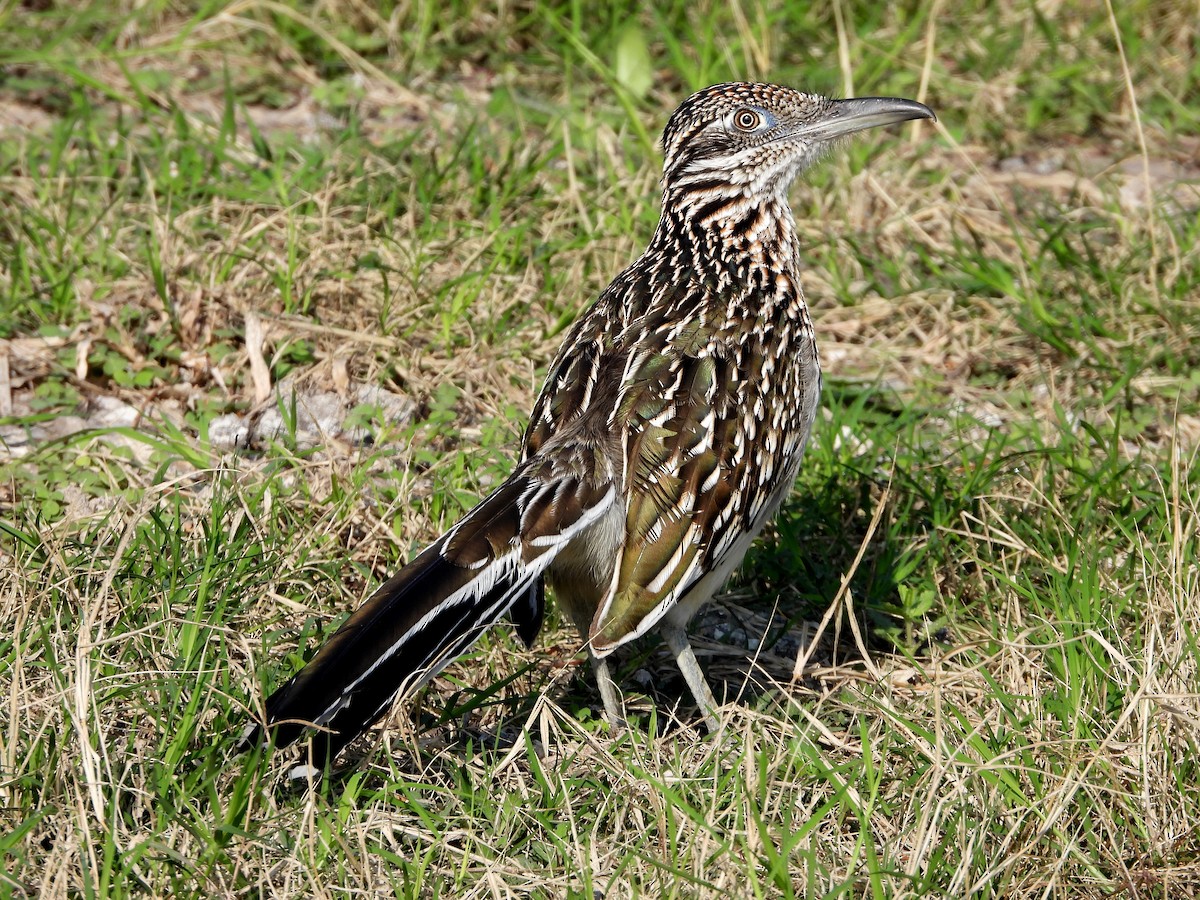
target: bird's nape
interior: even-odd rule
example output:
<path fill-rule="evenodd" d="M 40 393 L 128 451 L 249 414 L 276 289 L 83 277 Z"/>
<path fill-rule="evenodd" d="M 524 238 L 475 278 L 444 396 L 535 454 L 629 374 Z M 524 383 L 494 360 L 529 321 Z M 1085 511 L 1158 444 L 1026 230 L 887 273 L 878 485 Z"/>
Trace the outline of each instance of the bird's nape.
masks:
<path fill-rule="evenodd" d="M 664 130 L 664 188 L 661 220 L 646 251 L 611 283 L 572 327 L 545 377 L 512 475 L 450 530 L 391 578 L 346 621 L 305 667 L 267 700 L 265 722 L 248 730 L 243 747 L 273 732 L 277 746 L 291 743 L 311 724 L 321 729 L 311 757 L 319 769 L 386 712 L 395 699 L 432 677 L 502 617 L 511 618 L 527 643 L 541 627 L 544 581 L 581 633 L 593 661 L 606 716 L 615 726 L 624 716 L 607 657 L 618 647 L 654 629 L 666 639 L 705 721 L 716 728 L 715 700 L 687 638 L 686 623 L 719 589 L 791 489 L 818 409 L 821 376 L 812 322 L 800 288 L 800 247 L 786 194 L 790 181 L 837 139 L 868 128 L 935 116 L 924 104 L 893 98 L 834 100 L 776 85 L 736 83 L 709 87 L 683 101 Z"/>

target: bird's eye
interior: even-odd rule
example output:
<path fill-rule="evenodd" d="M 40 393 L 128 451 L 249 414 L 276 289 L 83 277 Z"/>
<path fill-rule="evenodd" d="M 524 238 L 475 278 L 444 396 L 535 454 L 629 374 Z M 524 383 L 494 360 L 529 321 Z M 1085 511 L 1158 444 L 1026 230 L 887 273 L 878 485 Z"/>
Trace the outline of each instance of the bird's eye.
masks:
<path fill-rule="evenodd" d="M 764 118 L 762 114 L 756 110 L 749 108 L 743 108 L 735 112 L 733 119 L 734 125 L 740 130 L 747 132 L 754 131 L 763 124 Z"/>

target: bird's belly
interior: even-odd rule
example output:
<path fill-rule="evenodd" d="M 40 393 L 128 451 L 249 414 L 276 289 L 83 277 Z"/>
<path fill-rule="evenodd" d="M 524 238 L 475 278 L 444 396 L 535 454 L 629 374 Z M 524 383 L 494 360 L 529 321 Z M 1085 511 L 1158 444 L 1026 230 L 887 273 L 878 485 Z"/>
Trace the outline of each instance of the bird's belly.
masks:
<path fill-rule="evenodd" d="M 625 525 L 624 504 L 616 503 L 595 522 L 575 536 L 558 554 L 547 570 L 547 578 L 558 603 L 572 622 L 586 638 L 595 612 L 610 589 L 613 573 L 623 545 Z"/>

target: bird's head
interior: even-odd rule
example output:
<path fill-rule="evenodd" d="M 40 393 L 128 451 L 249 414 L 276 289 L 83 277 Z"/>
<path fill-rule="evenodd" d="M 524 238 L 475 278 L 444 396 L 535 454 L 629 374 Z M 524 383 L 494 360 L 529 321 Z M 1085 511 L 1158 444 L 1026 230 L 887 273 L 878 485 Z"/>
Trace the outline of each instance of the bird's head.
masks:
<path fill-rule="evenodd" d="M 922 103 L 900 98 L 865 98 L 836 100 L 782 86 L 759 83 L 726 83 L 709 87 L 688 97 L 671 116 L 663 135 L 665 190 L 735 192 L 752 199 L 782 199 L 791 181 L 840 138 L 868 128 L 922 118 L 935 119 L 934 113 Z"/>

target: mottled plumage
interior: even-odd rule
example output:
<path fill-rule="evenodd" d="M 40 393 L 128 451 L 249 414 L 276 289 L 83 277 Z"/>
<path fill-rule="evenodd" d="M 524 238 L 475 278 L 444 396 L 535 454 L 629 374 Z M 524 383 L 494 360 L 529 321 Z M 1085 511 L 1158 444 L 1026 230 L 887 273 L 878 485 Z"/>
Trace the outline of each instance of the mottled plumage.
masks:
<path fill-rule="evenodd" d="M 670 645 L 702 713 L 712 725 L 715 701 L 687 641 L 684 625 L 725 581 L 791 488 L 818 408 L 820 374 L 814 330 L 799 285 L 799 248 L 786 194 L 791 181 L 837 138 L 868 127 L 934 115 L 914 101 L 875 98 L 836 101 L 774 85 L 724 83 L 696 93 L 675 110 L 665 130 L 662 217 L 646 252 L 612 282 L 574 326 L 552 364 L 525 434 L 519 462 L 509 479 L 374 594 L 299 673 L 267 701 L 267 721 L 280 745 L 293 741 L 309 723 L 329 730 L 313 749 L 318 767 L 385 712 L 395 697 L 431 677 L 506 614 L 529 643 L 542 621 L 544 580 L 587 642 L 609 719 L 620 722 L 620 703 L 605 659 L 616 647 L 657 627 Z M 255 726 L 244 740 L 257 741 L 262 731 Z"/>

